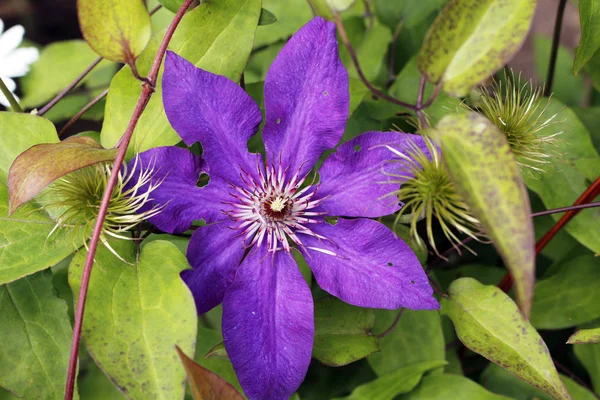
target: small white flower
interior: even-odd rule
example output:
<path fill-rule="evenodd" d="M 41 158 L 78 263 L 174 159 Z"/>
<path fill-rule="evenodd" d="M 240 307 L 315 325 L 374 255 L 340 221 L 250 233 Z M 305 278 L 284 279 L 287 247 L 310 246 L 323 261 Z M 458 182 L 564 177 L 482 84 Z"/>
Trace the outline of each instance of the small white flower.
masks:
<path fill-rule="evenodd" d="M 29 66 L 39 58 L 39 53 L 37 48 L 18 48 L 23 39 L 24 31 L 23 26 L 19 25 L 14 26 L 3 33 L 4 29 L 4 23 L 0 18 L 0 77 L 12 93 L 16 88 L 16 83 L 12 78 L 24 76 L 29 70 Z M 3 106 L 8 107 L 9 103 L 6 97 L 0 91 L 0 102 Z"/>

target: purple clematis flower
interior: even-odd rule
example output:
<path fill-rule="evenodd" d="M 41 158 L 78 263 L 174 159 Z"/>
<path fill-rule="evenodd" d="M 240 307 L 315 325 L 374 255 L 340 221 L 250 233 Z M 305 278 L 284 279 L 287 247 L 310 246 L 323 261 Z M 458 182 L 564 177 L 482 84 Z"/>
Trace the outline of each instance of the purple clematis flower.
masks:
<path fill-rule="evenodd" d="M 163 100 L 169 121 L 187 145 L 200 142 L 203 148 L 203 159 L 178 147 L 155 148 L 140 155 L 141 164 L 153 164 L 161 184 L 153 193 L 152 207 L 157 204 L 166 205 L 164 211 L 150 220 L 160 229 L 174 234 L 189 228 L 193 220 L 204 219 L 208 224 L 196 230 L 190 240 L 187 256 L 193 270 L 183 271 L 182 276 L 194 295 L 198 313 L 204 313 L 223 302 L 222 328 L 225 347 L 246 394 L 251 399 L 288 399 L 301 384 L 310 363 L 314 333 L 313 301 L 310 290 L 290 253 L 295 248 L 303 254 L 321 288 L 346 302 L 356 306 L 382 308 L 439 309 L 428 280 L 414 253 L 383 224 L 363 217 L 377 217 L 393 213 L 399 209 L 396 197 L 383 197 L 399 187 L 388 174 L 396 164 L 385 162 L 396 156 L 387 147 L 401 151 L 415 145 L 425 148 L 420 136 L 393 132 L 368 132 L 342 145 L 323 164 L 319 172 L 320 182 L 308 184 L 307 176 L 323 152 L 334 147 L 341 138 L 348 115 L 349 101 L 347 73 L 339 58 L 334 24 L 316 17 L 296 33 L 283 48 L 269 70 L 264 89 L 266 120 L 263 131 L 266 157 L 248 152 L 247 141 L 258 129 L 261 119 L 259 107 L 237 84 L 224 77 L 202 70 L 172 52 L 167 53 L 163 83 Z M 203 173 L 211 178 L 207 185 L 198 188 L 197 183 Z M 333 225 L 326 221 L 326 217 L 341 217 Z"/>

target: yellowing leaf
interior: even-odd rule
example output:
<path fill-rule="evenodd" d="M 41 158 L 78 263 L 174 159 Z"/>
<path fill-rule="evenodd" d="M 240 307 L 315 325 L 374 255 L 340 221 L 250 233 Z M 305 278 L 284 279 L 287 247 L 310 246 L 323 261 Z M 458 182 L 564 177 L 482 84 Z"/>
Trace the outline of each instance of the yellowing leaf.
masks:
<path fill-rule="evenodd" d="M 600 328 L 596 328 L 592 329 L 583 329 L 578 331 L 569 337 L 567 343 L 572 344 L 600 343 Z"/>
<path fill-rule="evenodd" d="M 437 126 L 443 158 L 455 186 L 469 206 L 472 213 L 481 223 L 485 233 L 490 237 L 515 281 L 515 290 L 518 303 L 524 315 L 529 316 L 533 292 L 535 264 L 534 234 L 529 199 L 520 171 L 505 135 L 501 132 L 486 118 L 474 112 L 463 114 L 445 116 Z"/>
<path fill-rule="evenodd" d="M 109 60 L 126 63 L 132 65 L 148 43 L 151 33 L 151 23 L 149 14 L 142 0 L 77 0 L 77 6 L 80 26 L 85 39 L 98 54 Z"/>

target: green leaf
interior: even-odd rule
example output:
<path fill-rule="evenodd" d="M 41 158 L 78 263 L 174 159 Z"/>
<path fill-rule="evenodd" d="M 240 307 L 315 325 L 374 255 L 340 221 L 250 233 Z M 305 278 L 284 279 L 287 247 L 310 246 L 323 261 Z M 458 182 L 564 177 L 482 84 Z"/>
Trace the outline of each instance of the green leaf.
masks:
<path fill-rule="evenodd" d="M 374 4 L 377 17 L 383 23 L 387 25 L 390 29 L 395 30 L 399 23 L 403 23 L 402 28 L 411 28 L 425 21 L 429 15 L 440 10 L 446 4 L 447 0 L 429 0 L 425 2 L 419 2 L 412 0 L 375 0 Z"/>
<path fill-rule="evenodd" d="M 222 399 L 225 400 L 243 400 L 243 397 L 237 389 L 214 373 L 198 364 L 192 359 L 188 357 L 177 346 L 176 348 L 178 353 L 184 366 L 191 389 L 194 400 Z"/>
<path fill-rule="evenodd" d="M 547 117 L 556 114 L 555 123 L 546 128 L 545 135 L 560 134 L 554 144 L 547 144 L 540 150 L 547 154 L 554 154 L 558 156 L 547 159 L 551 162 L 544 167 L 544 172 L 540 174 L 524 174 L 524 178 L 528 187 L 539 195 L 547 209 L 562 207 L 573 204 L 577 199 L 597 177 L 600 170 L 600 158 L 592 143 L 589 133 L 572 110 L 566 107 L 559 101 L 552 99 L 549 104 L 546 113 Z M 596 228 L 600 225 L 600 212 L 597 208 L 583 210 L 565 226 L 566 231 L 581 243 L 595 253 L 600 253 L 600 230 Z M 552 217 L 556 222 L 562 215 L 553 213 Z"/>
<path fill-rule="evenodd" d="M 438 361 L 428 361 L 409 365 L 386 374 L 366 384 L 359 386 L 348 396 L 341 398 L 333 399 L 336 400 L 391 400 L 398 395 L 410 392 L 419 382 L 424 373 L 430 370 L 442 367 L 447 364 L 443 359 Z"/>
<path fill-rule="evenodd" d="M 21 103 L 23 107 L 29 108 L 41 105 L 52 99 L 57 94 L 78 77 L 97 57 L 93 50 L 82 40 L 70 40 L 68 41 L 56 42 L 44 47 L 38 60 L 32 66 L 31 70 L 21 81 L 21 87 L 24 93 Z M 102 62 L 96 69 L 110 64 L 107 62 Z"/>
<path fill-rule="evenodd" d="M 579 105 L 583 99 L 586 88 L 585 80 L 585 76 L 574 76 L 572 71 L 573 61 L 573 56 L 571 50 L 565 46 L 559 46 L 556 60 L 553 85 L 553 98 L 557 99 L 568 105 Z M 548 37 L 541 35 L 536 35 L 533 42 L 534 46 L 535 70 L 538 77 L 544 80 L 541 82 L 547 81 L 548 66 L 552 44 L 552 40 Z"/>
<path fill-rule="evenodd" d="M 101 162 L 114 160 L 118 149 L 105 149 L 93 139 L 86 137 L 72 137 L 58 143 L 36 145 L 22 153 L 16 158 L 10 169 L 8 178 L 9 196 L 9 214 L 13 213 L 17 208 L 37 195 L 52 182 L 61 177 L 79 169 Z"/>
<path fill-rule="evenodd" d="M 0 284 L 14 281 L 28 275 L 55 265 L 75 250 L 67 240 L 58 240 L 50 235 L 54 228 L 55 224 L 36 204 L 27 204 L 18 212 L 8 218 L 8 188 L 0 183 L 0 247 L 1 251 L 0 264 Z"/>
<path fill-rule="evenodd" d="M 126 63 L 132 65 L 147 45 L 151 35 L 151 23 L 149 14 L 142 0 L 107 0 L 103 1 L 91 0 L 77 0 L 77 7 L 80 26 L 83 36 L 92 48 L 100 55 L 109 60 Z"/>
<path fill-rule="evenodd" d="M 56 297 L 52 283 L 52 273 L 47 271 L 26 277 L 20 280 L 0 287 L 0 313 L 2 320 L 0 327 L 0 361 L 0 385 L 18 396 L 28 399 L 63 399 L 69 359 L 72 330 L 67 312 L 67 307 L 64 301 Z"/>
<path fill-rule="evenodd" d="M 197 66 L 214 73 L 223 75 L 234 81 L 238 81 L 249 57 L 261 8 L 260 0 L 221 0 L 223 1 L 205 2 L 184 16 L 169 45 L 169 49 L 192 62 Z M 105 148 L 113 147 L 119 140 L 126 128 L 141 92 L 140 82 L 134 78 L 129 67 L 125 67 L 116 74 L 111 83 L 106 105 L 106 116 L 102 129 L 102 143 Z M 161 75 L 159 75 L 156 91 L 150 100 L 136 127 L 128 153 L 128 157 L 132 156 L 134 151 L 139 152 L 155 147 L 177 144 L 180 139 L 167 120 L 162 103 Z M 147 75 L 164 32 L 155 35 L 137 63 L 138 72 L 142 75 Z"/>
<path fill-rule="evenodd" d="M 445 116 L 437 126 L 444 161 L 457 190 L 469 206 L 472 214 L 480 221 L 484 231 L 492 240 L 515 281 L 515 290 L 518 303 L 525 316 L 529 315 L 533 293 L 535 266 L 534 233 L 529 200 L 520 170 L 505 135 L 483 116 L 474 112 L 463 114 Z"/>
<path fill-rule="evenodd" d="M 90 354 L 99 366 L 122 391 L 131 399 L 165 398 L 176 399 L 184 397 L 185 373 L 174 346 L 178 346 L 188 353 L 193 353 L 196 338 L 197 320 L 193 297 L 179 275 L 182 270 L 188 268 L 187 260 L 174 244 L 163 241 L 155 241 L 144 246 L 140 255 L 136 256 L 134 242 L 121 240 L 110 244 L 117 253 L 129 263 L 122 262 L 104 246 L 98 249 L 91 275 L 82 334 L 83 340 Z M 79 293 L 82 271 L 87 252 L 81 250 L 74 257 L 69 269 L 69 282 L 75 296 Z"/>
<path fill-rule="evenodd" d="M 124 395 L 109 379 L 90 358 L 84 367 L 80 366 L 80 376 L 78 382 L 80 395 L 83 400 L 121 400 L 126 399 Z"/>
<path fill-rule="evenodd" d="M 356 0 L 325 0 L 327 5 L 332 11 L 340 13 L 346 11 L 351 7 L 352 7 Z"/>
<path fill-rule="evenodd" d="M 453 282 L 449 289 L 449 297 L 442 299 L 442 311 L 452 319 L 459 339 L 466 347 L 508 370 L 517 376 L 558 399 L 570 399 L 569 394 L 560 379 L 546 345 L 538 333 L 525 319 L 512 300 L 496 286 L 484 286 L 472 278 L 463 278 Z"/>
<path fill-rule="evenodd" d="M 159 0 L 157 1 L 167 9 L 175 13 L 177 12 L 184 2 L 184 0 Z"/>
<path fill-rule="evenodd" d="M 213 372 L 231 384 L 240 391 L 242 390 L 230 360 L 226 357 L 212 357 L 208 358 L 204 355 L 221 343 L 222 343 L 223 339 L 219 331 L 206 328 L 202 326 L 198 326 L 198 333 L 196 355 L 195 361 L 203 367 Z"/>
<path fill-rule="evenodd" d="M 452 399 L 485 400 L 509 400 L 509 398 L 491 393 L 476 383 L 467 378 L 457 375 L 443 374 L 441 375 L 431 375 L 424 377 L 419 386 L 413 391 L 407 394 L 400 396 L 397 400 L 445 400 Z"/>
<path fill-rule="evenodd" d="M 416 363 L 437 361 L 444 359 L 444 353 L 445 346 L 440 317 L 438 311 L 417 311 L 405 309 L 396 327 L 387 335 L 380 339 L 380 346 L 381 351 L 373 354 L 368 357 L 369 364 L 379 377 Z M 376 322 L 375 333 L 383 332 L 391 326 L 399 311 L 383 310 L 375 310 Z"/>
<path fill-rule="evenodd" d="M 276 22 L 277 22 L 277 17 L 272 13 L 268 10 L 264 8 L 261 8 L 261 11 L 258 23 L 259 26 L 264 26 L 272 24 Z"/>
<path fill-rule="evenodd" d="M 544 400 L 553 400 L 554 398 L 521 380 L 506 370 L 495 364 L 489 364 L 482 373 L 481 381 L 485 388 L 497 394 L 504 395 L 516 400 L 531 400 L 535 399 Z M 567 376 L 560 375 L 561 380 L 565 385 L 574 400 L 594 400 L 595 396 L 590 391 L 578 384 Z"/>
<path fill-rule="evenodd" d="M 47 119 L 29 114 L 22 113 L 0 112 L 0 169 L 3 173 L 5 182 L 9 171 L 10 167 L 17 156 L 32 146 L 42 143 L 55 143 L 59 142 L 56 130 L 53 124 Z"/>
<path fill-rule="evenodd" d="M 536 283 L 531 318 L 531 322 L 537 329 L 558 329 L 571 327 L 597 319 L 600 315 L 600 293 L 597 289 L 600 282 L 600 259 L 590 254 L 585 254 L 575 258 L 566 260 L 560 264 L 557 272 L 551 276 Z"/>
<path fill-rule="evenodd" d="M 589 329 L 583 329 L 578 331 L 569 337 L 567 343 L 572 344 L 581 344 L 600 343 L 600 326 L 599 328 Z"/>
<path fill-rule="evenodd" d="M 270 11 L 277 16 L 277 21 L 271 25 L 261 26 L 256 30 L 256 37 L 254 43 L 254 48 L 262 47 L 288 38 L 292 35 L 313 17 L 310 5 L 307 0 L 288 0 L 284 1 L 278 0 L 263 0 L 262 7 Z"/>
<path fill-rule="evenodd" d="M 474 86 L 501 68 L 520 47 L 528 31 L 537 2 L 533 0 L 451 0 L 441 12 L 431 27 L 419 55 L 419 70 L 432 83 L 443 82 L 443 89 L 452 95 L 463 96 Z"/>
<path fill-rule="evenodd" d="M 581 31 L 581 35 L 579 45 L 576 50 L 575 59 L 573 66 L 573 73 L 578 74 L 581 69 L 592 57 L 600 47 L 600 4 L 594 0 L 579 0 L 579 12 Z"/>
<path fill-rule="evenodd" d="M 351 306 L 333 297 L 326 297 L 315 302 L 315 335 L 313 353 L 313 357 L 325 364 L 331 366 L 342 366 L 363 358 L 370 354 L 379 350 L 377 337 L 370 334 L 376 320 L 372 310 Z"/>
<path fill-rule="evenodd" d="M 596 344 L 579 344 L 574 346 L 574 352 L 577 358 L 588 372 L 594 389 L 596 393 L 600 393 L 600 346 Z"/>

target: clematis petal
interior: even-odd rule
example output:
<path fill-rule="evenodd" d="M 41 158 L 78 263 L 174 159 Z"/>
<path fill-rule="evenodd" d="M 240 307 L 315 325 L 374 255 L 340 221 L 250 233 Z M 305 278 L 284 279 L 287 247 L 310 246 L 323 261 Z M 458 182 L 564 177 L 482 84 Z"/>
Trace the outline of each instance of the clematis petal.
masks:
<path fill-rule="evenodd" d="M 19 25 L 15 25 L 4 32 L 0 37 L 0 59 L 2 59 L 8 54 L 17 48 L 21 42 L 23 38 L 25 32 L 23 26 Z"/>
<path fill-rule="evenodd" d="M 5 84 L 10 92 L 14 95 L 14 91 L 16 88 L 16 84 L 14 80 L 10 78 L 6 77 L 2 77 L 2 79 Z M 0 93 L 0 104 L 4 106 L 9 108 L 10 104 L 8 100 L 1 91 Z M 14 97 L 19 101 L 18 97 Z"/>
<path fill-rule="evenodd" d="M 299 171 L 301 176 L 308 172 L 323 152 L 335 146 L 341 138 L 348 115 L 349 100 L 348 83 L 348 75 L 339 57 L 334 24 L 317 17 L 308 23 L 295 34 L 282 49 L 267 73 L 264 90 L 266 121 L 263 132 L 267 158 L 271 163 L 280 163 L 294 173 Z"/>
<path fill-rule="evenodd" d="M 308 368 L 311 356 L 314 336 L 314 314 L 311 293 L 291 255 L 280 251 L 270 256 L 264 249 L 250 252 L 238 270 L 234 281 L 226 293 L 223 303 L 223 313 L 222 328 L 225 347 L 244 391 L 250 400 L 287 400 L 301 384 Z"/>
<path fill-rule="evenodd" d="M 413 309 L 439 309 L 439 304 L 435 298 L 427 277 L 415 255 L 401 239 L 396 238 L 388 228 L 378 222 L 367 219 L 346 220 L 340 218 L 335 226 L 325 223 L 310 226 L 314 232 L 327 238 L 321 240 L 311 236 L 303 237 L 306 253 L 306 260 L 321 288 L 333 295 L 350 304 L 363 307 L 394 309 L 401 307 Z"/>
<path fill-rule="evenodd" d="M 15 77 L 21 77 L 27 74 L 30 69 L 30 64 L 34 63 L 39 57 L 39 50 L 31 47 L 29 48 L 19 48 L 13 51 L 2 59 L 2 63 L 0 65 L 0 76 Z"/>
<path fill-rule="evenodd" d="M 320 179 L 319 195 L 326 198 L 320 207 L 330 215 L 356 217 L 378 217 L 391 214 L 400 209 L 397 197 L 393 193 L 399 189 L 400 184 L 397 176 L 389 175 L 398 172 L 399 164 L 390 161 L 399 157 L 389 149 L 389 146 L 399 151 L 409 151 L 414 146 L 425 147 L 424 142 L 421 136 L 396 132 L 367 132 L 341 145 L 336 152 L 327 158 L 319 171 Z"/>
<path fill-rule="evenodd" d="M 224 219 L 222 202 L 230 200 L 228 185 L 217 177 L 213 178 L 206 186 L 196 187 L 199 179 L 205 168 L 201 159 L 196 155 L 183 148 L 173 147 L 158 147 L 139 154 L 138 158 L 130 161 L 128 168 L 132 177 L 126 187 L 130 188 L 137 184 L 144 171 L 151 171 L 151 181 L 140 188 L 137 193 L 143 193 L 148 190 L 149 185 L 159 185 L 150 193 L 150 198 L 138 212 L 144 212 L 158 206 L 164 207 L 160 213 L 148 220 L 163 231 L 170 233 L 180 233 L 188 229 L 194 220 L 204 219 L 208 223 Z"/>
<path fill-rule="evenodd" d="M 231 183 L 241 184 L 240 170 L 244 170 L 256 178 L 257 164 L 257 157 L 247 150 L 247 141 L 256 132 L 261 121 L 260 109 L 248 94 L 235 83 L 225 77 L 201 70 L 188 61 L 172 52 L 167 52 L 163 82 L 163 98 L 166 114 L 171 124 L 187 145 L 200 142 L 203 148 L 203 157 L 210 168 L 211 177 L 217 176 Z"/>
<path fill-rule="evenodd" d="M 199 228 L 193 234 L 187 250 L 187 257 L 193 270 L 187 270 L 182 272 L 181 276 L 190 289 L 194 297 L 198 314 L 203 314 L 222 302 L 224 294 L 234 280 L 235 273 L 241 261 L 245 251 L 243 241 L 238 236 L 239 232 L 230 228 L 228 219 Z"/>

